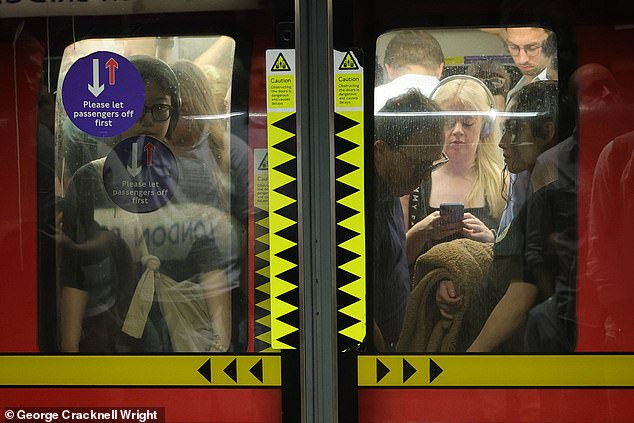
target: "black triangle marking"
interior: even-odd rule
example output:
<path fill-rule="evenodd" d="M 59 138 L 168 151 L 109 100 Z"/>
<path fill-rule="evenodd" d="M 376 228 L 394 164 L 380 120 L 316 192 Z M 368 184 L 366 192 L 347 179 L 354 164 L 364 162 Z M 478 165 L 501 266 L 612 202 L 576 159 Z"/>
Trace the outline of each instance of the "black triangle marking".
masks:
<path fill-rule="evenodd" d="M 299 307 L 299 289 L 297 288 L 293 288 L 287 292 L 278 296 L 277 299 L 278 299 L 294 306 Z M 292 326 L 296 327 L 295 325 Z"/>
<path fill-rule="evenodd" d="M 360 320 L 352 317 L 338 311 L 337 316 L 337 330 L 340 331 L 344 330 L 354 325 L 359 324 Z"/>
<path fill-rule="evenodd" d="M 212 382 L 211 373 L 211 359 L 208 359 L 203 365 L 198 368 L 198 372 L 209 382 L 211 383 Z"/>
<path fill-rule="evenodd" d="M 336 258 L 337 266 L 340 266 L 353 260 L 359 257 L 360 257 L 360 255 L 356 253 L 350 251 L 344 248 L 338 246 L 336 250 Z"/>
<path fill-rule="evenodd" d="M 225 367 L 224 371 L 228 377 L 229 376 L 235 383 L 238 383 L 238 363 L 237 358 L 234 358 L 232 362 L 226 367 Z"/>
<path fill-rule="evenodd" d="M 278 128 L 286 131 L 296 136 L 296 114 L 294 113 L 290 115 L 271 124 Z"/>
<path fill-rule="evenodd" d="M 436 363 L 430 358 L 429 361 L 429 371 L 430 383 L 432 383 L 443 371 L 443 369 Z"/>
<path fill-rule="evenodd" d="M 296 179 L 297 175 L 297 158 L 292 159 L 278 165 L 273 168 L 275 170 L 291 177 L 292 178 Z M 291 198 L 297 199 L 296 193 L 294 196 L 288 196 Z"/>
<path fill-rule="evenodd" d="M 338 345 L 339 351 L 341 351 L 357 345 L 360 343 L 356 340 L 340 333 L 338 333 Z"/>
<path fill-rule="evenodd" d="M 283 238 L 293 242 L 297 244 L 298 242 L 298 225 L 293 225 L 278 231 L 274 234 L 278 235 Z"/>
<path fill-rule="evenodd" d="M 298 286 L 299 282 L 299 266 L 295 266 L 275 276 L 279 277 L 278 278 L 283 280 L 296 286 Z"/>
<path fill-rule="evenodd" d="M 249 369 L 249 372 L 255 377 L 262 383 L 263 383 L 263 361 L 261 358 L 256 364 Z"/>
<path fill-rule="evenodd" d="M 335 134 L 337 134 L 353 127 L 360 123 L 343 115 L 335 112 L 334 121 L 334 130 Z"/>
<path fill-rule="evenodd" d="M 345 153 L 354 149 L 355 148 L 359 147 L 360 146 L 343 138 L 335 135 L 335 157 L 337 157 Z"/>
<path fill-rule="evenodd" d="M 339 181 L 335 181 L 335 197 L 336 201 L 340 200 L 346 197 L 359 191 L 359 189 L 346 184 Z"/>
<path fill-rule="evenodd" d="M 338 69 L 341 70 L 358 70 L 359 68 L 354 58 L 351 53 L 352 52 L 347 52 L 342 61 Z"/>
<path fill-rule="evenodd" d="M 388 367 L 386 366 L 377 358 L 376 372 L 377 376 L 377 383 L 379 383 L 390 371 Z"/>
<path fill-rule="evenodd" d="M 336 203 L 335 210 L 336 218 L 336 222 L 338 223 L 342 222 L 351 217 L 359 213 L 360 212 L 349 207 L 339 203 Z"/>
<path fill-rule="evenodd" d="M 297 199 L 297 182 L 298 181 L 294 180 L 286 184 L 275 189 L 273 190 L 276 192 L 285 196 L 293 199 Z"/>
<path fill-rule="evenodd" d="M 274 213 L 275 213 L 282 216 L 295 222 L 297 222 L 298 218 L 297 202 L 294 202 L 282 208 L 275 210 Z"/>
<path fill-rule="evenodd" d="M 412 375 L 416 373 L 416 368 L 409 363 L 406 359 L 403 359 L 403 383 L 405 383 L 408 379 L 412 377 Z"/>
<path fill-rule="evenodd" d="M 234 358 L 231 363 L 224 368 L 224 372 L 236 383 L 237 383 L 237 360 L 238 359 Z"/>
<path fill-rule="evenodd" d="M 265 260 L 258 257 L 255 257 L 254 263 L 255 267 L 255 269 L 259 269 L 258 270 L 266 267 L 270 265 L 270 262 Z"/>
<path fill-rule="evenodd" d="M 269 282 L 270 282 L 270 278 L 266 276 L 256 273 L 255 276 L 255 284 L 256 286 L 260 286 Z"/>
<path fill-rule="evenodd" d="M 255 289 L 254 292 L 254 302 L 256 306 L 263 301 L 265 301 L 270 298 L 270 294 L 268 294 L 257 289 Z"/>
<path fill-rule="evenodd" d="M 256 239 L 254 243 L 254 251 L 255 255 L 259 254 L 265 251 L 269 250 L 269 245 L 259 241 Z"/>
<path fill-rule="evenodd" d="M 287 324 L 293 327 L 294 328 L 298 328 L 299 326 L 299 310 L 294 310 L 292 311 L 287 313 L 279 317 L 276 319 Z"/>
<path fill-rule="evenodd" d="M 297 265 L 299 264 L 298 257 L 298 250 L 299 250 L 297 245 L 295 245 L 288 248 L 287 249 L 275 254 L 275 256 L 281 258 L 290 262 Z"/>
<path fill-rule="evenodd" d="M 260 352 L 265 350 L 271 347 L 272 346 L 268 343 L 256 338 L 254 344 L 255 353 L 256 352 Z"/>
<path fill-rule="evenodd" d="M 273 148 L 286 153 L 294 157 L 297 157 L 297 148 L 296 137 L 292 135 L 292 137 L 278 143 L 273 146 Z"/>
<path fill-rule="evenodd" d="M 337 224 L 336 231 L 336 241 L 337 245 L 340 245 L 345 242 L 361 234 L 357 233 L 359 232 L 353 231 L 345 227 L 338 225 Z"/>
<path fill-rule="evenodd" d="M 295 348 L 299 348 L 299 330 L 296 330 L 292 332 L 283 337 L 279 338 L 278 337 L 278 341 Z"/>
<path fill-rule="evenodd" d="M 271 69 L 271 71 L 275 72 L 284 71 L 291 71 L 291 69 L 288 63 L 281 52 L 280 52 L 277 57 Z"/>
<path fill-rule="evenodd" d="M 338 288 L 344 287 L 345 286 L 361 278 L 359 276 L 342 269 L 338 268 L 337 269 L 336 277 L 337 279 L 337 284 Z"/>
<path fill-rule="evenodd" d="M 346 307 L 359 301 L 360 301 L 360 299 L 350 294 L 340 290 L 338 290 L 337 293 L 337 308 L 340 310 Z"/>
<path fill-rule="evenodd" d="M 355 165 L 351 164 L 339 159 L 335 159 L 335 179 L 339 179 L 341 177 L 359 169 L 359 167 Z"/>

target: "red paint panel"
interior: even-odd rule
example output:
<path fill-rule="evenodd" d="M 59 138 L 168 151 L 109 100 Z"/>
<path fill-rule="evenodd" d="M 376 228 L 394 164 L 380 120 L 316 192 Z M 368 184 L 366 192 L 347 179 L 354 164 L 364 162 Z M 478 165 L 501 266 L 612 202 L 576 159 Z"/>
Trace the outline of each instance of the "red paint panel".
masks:
<path fill-rule="evenodd" d="M 15 45 L 11 43 L 0 43 L 0 72 L 4 80 L 0 94 L 0 154 L 2 161 L 0 168 L 0 179 L 2 183 L 2 199 L 0 207 L 0 318 L 1 325 L 0 352 L 37 351 L 37 258 L 36 149 L 37 105 L 42 69 L 43 47 L 34 41 L 18 40 Z"/>
<path fill-rule="evenodd" d="M 386 390 L 377 389 L 359 390 L 359 423 L 421 423 L 425 422 L 470 423 L 504 422 L 590 423 L 602 422 L 607 423 L 632 422 L 632 410 L 631 405 L 634 398 L 634 390 L 564 389 L 444 389 L 409 390 L 401 389 Z"/>

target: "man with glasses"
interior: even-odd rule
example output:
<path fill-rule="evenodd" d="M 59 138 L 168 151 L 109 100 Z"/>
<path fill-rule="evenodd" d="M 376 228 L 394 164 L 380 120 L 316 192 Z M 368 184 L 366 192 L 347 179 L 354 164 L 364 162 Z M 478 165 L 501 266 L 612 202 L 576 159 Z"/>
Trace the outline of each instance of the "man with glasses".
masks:
<path fill-rule="evenodd" d="M 535 81 L 548 79 L 547 71 L 551 58 L 545 54 L 543 48 L 544 44 L 552 32 L 546 29 L 535 27 L 511 27 L 504 30 L 502 36 L 506 44 L 507 49 L 517 67 L 523 76 L 509 92 L 507 98 L 507 104 L 514 95 L 522 88 L 528 84 Z"/>
<path fill-rule="evenodd" d="M 389 100 L 375 119 L 374 164 L 373 252 L 373 313 L 375 324 L 375 345 L 378 349 L 392 350 L 398 339 L 410 290 L 410 279 L 406 251 L 406 235 L 400 196 L 408 194 L 425 179 L 429 179 L 432 171 L 448 160 L 442 153 L 443 139 L 443 121 L 437 105 L 416 89 L 410 89 L 406 93 Z"/>

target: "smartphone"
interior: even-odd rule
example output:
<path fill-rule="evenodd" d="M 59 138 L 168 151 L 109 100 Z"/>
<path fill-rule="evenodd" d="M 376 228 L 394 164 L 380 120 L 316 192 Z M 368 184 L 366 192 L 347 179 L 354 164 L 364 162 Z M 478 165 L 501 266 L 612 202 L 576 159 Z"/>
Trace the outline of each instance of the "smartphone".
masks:
<path fill-rule="evenodd" d="M 464 203 L 444 203 L 440 205 L 440 214 L 444 222 L 449 223 L 454 223 L 461 222 L 464 217 Z"/>

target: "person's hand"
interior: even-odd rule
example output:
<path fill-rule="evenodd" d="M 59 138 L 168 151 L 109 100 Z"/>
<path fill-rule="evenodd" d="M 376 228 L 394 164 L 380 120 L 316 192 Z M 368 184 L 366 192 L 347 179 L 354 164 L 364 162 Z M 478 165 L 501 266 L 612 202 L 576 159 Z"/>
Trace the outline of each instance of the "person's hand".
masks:
<path fill-rule="evenodd" d="M 427 240 L 441 240 L 463 229 L 463 225 L 462 222 L 448 223 L 441 217 L 439 211 L 435 211 L 427 216 L 422 220 L 418 222 L 413 226 L 413 230 L 422 232 L 426 235 L 423 237 Z"/>
<path fill-rule="evenodd" d="M 491 229 L 490 229 L 480 220 L 476 217 L 470 213 L 464 213 L 463 225 L 464 223 L 463 233 L 469 238 L 476 241 L 490 243 L 494 242 L 494 235 Z"/>
<path fill-rule="evenodd" d="M 462 296 L 458 296 L 451 280 L 443 280 L 438 285 L 436 293 L 436 303 L 443 318 L 449 320 L 453 320 L 455 314 L 462 306 Z"/>

